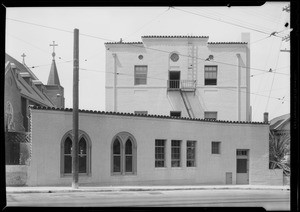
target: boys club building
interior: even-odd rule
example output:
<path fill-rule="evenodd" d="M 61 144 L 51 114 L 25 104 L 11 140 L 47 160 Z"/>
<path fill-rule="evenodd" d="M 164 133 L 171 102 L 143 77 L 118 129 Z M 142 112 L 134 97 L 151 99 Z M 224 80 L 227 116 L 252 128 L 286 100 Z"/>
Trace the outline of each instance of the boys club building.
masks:
<path fill-rule="evenodd" d="M 251 122 L 250 89 L 250 61 L 249 34 L 242 33 L 242 42 L 222 42 L 216 43 L 208 42 L 208 36 L 142 36 L 142 42 L 123 43 L 125 42 L 106 43 L 106 112 L 98 111 L 79 110 L 79 184 L 85 185 L 209 185 L 224 184 L 283 185 L 283 175 L 281 169 L 269 170 L 269 125 L 266 119 L 262 122 Z M 18 166 L 23 177 L 21 181 L 14 183 L 33 186 L 42 185 L 72 185 L 72 109 L 62 107 L 42 105 L 29 106 L 28 132 L 31 139 L 29 164 Z"/>

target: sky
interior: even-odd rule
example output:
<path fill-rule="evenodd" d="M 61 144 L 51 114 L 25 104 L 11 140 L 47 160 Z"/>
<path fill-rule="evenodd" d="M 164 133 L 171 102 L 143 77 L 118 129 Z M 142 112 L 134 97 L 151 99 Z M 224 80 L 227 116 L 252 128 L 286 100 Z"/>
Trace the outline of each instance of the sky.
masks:
<path fill-rule="evenodd" d="M 73 108 L 73 98 L 73 32 L 75 28 L 79 29 L 79 109 L 105 111 L 105 42 L 118 42 L 121 37 L 124 42 L 141 42 L 141 36 L 150 35 L 180 35 L 209 36 L 209 42 L 241 42 L 241 33 L 250 32 L 250 49 L 251 55 L 250 64 L 251 70 L 250 103 L 252 107 L 252 121 L 263 121 L 263 113 L 268 111 L 270 120 L 278 116 L 290 113 L 290 52 L 281 50 L 290 50 L 290 42 L 282 38 L 292 33 L 290 26 L 290 13 L 282 9 L 290 4 L 286 2 L 268 2 L 262 6 L 242 7 L 54 7 L 7 7 L 6 20 L 6 52 L 22 63 L 21 55 L 25 53 L 25 63 L 43 83 L 47 84 L 52 58 L 53 48 L 49 45 L 55 42 L 56 63 L 61 84 L 64 88 L 65 96 L 65 108 Z M 213 56 L 216 61 L 222 57 L 222 53 Z M 274 31 L 276 36 L 271 35 Z"/>

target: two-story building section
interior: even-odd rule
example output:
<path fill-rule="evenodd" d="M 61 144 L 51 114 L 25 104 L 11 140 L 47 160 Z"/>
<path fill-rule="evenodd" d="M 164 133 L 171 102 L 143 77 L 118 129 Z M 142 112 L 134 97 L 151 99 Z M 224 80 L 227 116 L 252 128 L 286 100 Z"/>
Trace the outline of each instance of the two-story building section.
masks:
<path fill-rule="evenodd" d="M 209 36 L 142 36 L 142 42 L 114 42 L 105 43 L 106 51 L 106 110 L 109 111 L 143 114 L 152 114 L 198 118 L 208 118 L 222 120 L 245 121 L 251 121 L 250 92 L 250 56 L 249 41 L 250 37 L 249 33 L 242 33 L 242 42 L 208 42 Z"/>

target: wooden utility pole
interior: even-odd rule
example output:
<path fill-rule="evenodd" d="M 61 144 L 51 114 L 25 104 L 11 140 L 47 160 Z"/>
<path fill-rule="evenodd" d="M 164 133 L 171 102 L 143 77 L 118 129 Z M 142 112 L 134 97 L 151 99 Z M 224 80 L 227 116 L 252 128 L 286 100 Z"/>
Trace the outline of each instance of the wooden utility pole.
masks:
<path fill-rule="evenodd" d="M 78 189 L 78 170 L 79 168 L 78 159 L 78 110 L 79 94 L 78 96 L 79 72 L 79 31 L 78 29 L 74 29 L 74 50 L 73 55 L 74 59 L 73 64 L 73 133 L 72 154 L 72 176 L 73 174 L 72 188 L 77 189 Z"/>

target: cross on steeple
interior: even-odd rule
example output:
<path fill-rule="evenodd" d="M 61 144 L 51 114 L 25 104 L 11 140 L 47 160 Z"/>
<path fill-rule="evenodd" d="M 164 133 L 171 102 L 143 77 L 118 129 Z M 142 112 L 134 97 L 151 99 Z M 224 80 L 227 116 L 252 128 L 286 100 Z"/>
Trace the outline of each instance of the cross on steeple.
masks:
<path fill-rule="evenodd" d="M 55 46 L 58 46 L 58 44 L 55 44 L 55 41 L 53 41 L 53 44 L 48 45 L 53 47 L 53 51 L 52 56 L 54 61 L 55 53 Z"/>
<path fill-rule="evenodd" d="M 25 59 L 26 55 L 24 53 L 20 56 L 23 57 L 23 64 L 25 64 Z"/>

